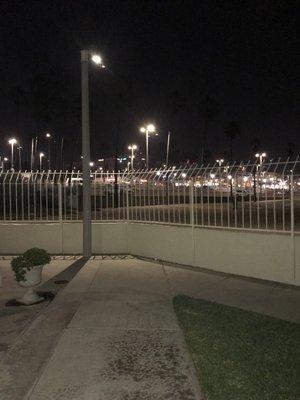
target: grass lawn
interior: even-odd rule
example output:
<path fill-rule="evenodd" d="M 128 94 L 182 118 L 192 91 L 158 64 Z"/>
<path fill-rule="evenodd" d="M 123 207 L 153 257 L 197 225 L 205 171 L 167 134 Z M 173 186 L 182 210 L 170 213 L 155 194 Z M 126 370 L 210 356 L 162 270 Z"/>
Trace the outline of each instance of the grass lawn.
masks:
<path fill-rule="evenodd" d="M 208 400 L 300 400 L 300 325 L 251 312 L 202 300 L 194 299 L 184 296 L 176 296 L 173 301 L 177 316 L 183 331 L 197 370 L 200 385 Z"/>

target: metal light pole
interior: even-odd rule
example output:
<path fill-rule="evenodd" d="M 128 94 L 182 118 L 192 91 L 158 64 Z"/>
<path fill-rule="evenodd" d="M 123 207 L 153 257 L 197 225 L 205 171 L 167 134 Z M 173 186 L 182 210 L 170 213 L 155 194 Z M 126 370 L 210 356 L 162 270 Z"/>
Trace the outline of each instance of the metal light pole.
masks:
<path fill-rule="evenodd" d="M 264 152 L 262 153 L 256 153 L 255 156 L 257 158 L 259 158 L 259 169 L 257 165 L 257 182 L 259 186 L 259 191 L 261 194 L 261 181 L 259 184 L 259 179 L 261 179 L 261 174 L 262 166 L 265 156 L 266 158 L 266 153 Z M 259 175 L 258 173 L 259 170 Z"/>
<path fill-rule="evenodd" d="M 90 141 L 89 118 L 89 64 L 90 60 L 103 68 L 101 57 L 97 54 L 93 54 L 90 50 L 81 50 L 81 80 L 82 102 L 82 134 L 83 176 L 83 250 L 83 256 L 88 259 L 92 253 L 91 238 L 92 240 L 91 223 L 91 193 L 90 170 Z"/>
<path fill-rule="evenodd" d="M 146 139 L 146 168 L 149 169 L 149 134 L 154 133 L 156 129 L 154 125 L 152 124 L 148 124 L 145 128 L 144 126 L 140 128 L 140 132 L 145 133 Z"/>
<path fill-rule="evenodd" d="M 39 155 L 39 159 L 40 171 L 42 171 L 42 160 L 45 155 L 45 154 L 41 152 Z"/>
<path fill-rule="evenodd" d="M 50 133 L 46 133 L 46 137 L 48 140 L 48 169 L 50 172 L 51 168 L 51 159 L 50 161 L 51 153 L 51 139 L 52 137 Z"/>
<path fill-rule="evenodd" d="M 11 146 L 11 168 L 13 171 L 14 167 L 14 146 L 17 142 L 18 141 L 14 138 L 10 139 L 8 142 Z"/>
<path fill-rule="evenodd" d="M 21 152 L 22 148 L 19 144 L 18 148 L 19 162 L 19 170 L 22 170 L 21 156 Z"/>
<path fill-rule="evenodd" d="M 169 158 L 169 154 L 170 140 L 170 136 L 171 132 L 169 130 L 167 140 L 167 145 L 166 160 L 166 167 L 168 167 Z"/>
<path fill-rule="evenodd" d="M 217 159 L 216 162 L 218 163 L 219 167 L 219 186 L 220 188 L 221 178 L 221 168 L 224 161 L 224 159 Z"/>
<path fill-rule="evenodd" d="M 131 161 L 131 170 L 135 169 L 134 168 L 133 161 L 135 156 L 134 155 L 134 150 L 138 149 L 137 148 L 137 145 L 133 144 L 134 145 L 128 146 L 128 150 L 131 150 L 131 157 L 130 155 Z"/>

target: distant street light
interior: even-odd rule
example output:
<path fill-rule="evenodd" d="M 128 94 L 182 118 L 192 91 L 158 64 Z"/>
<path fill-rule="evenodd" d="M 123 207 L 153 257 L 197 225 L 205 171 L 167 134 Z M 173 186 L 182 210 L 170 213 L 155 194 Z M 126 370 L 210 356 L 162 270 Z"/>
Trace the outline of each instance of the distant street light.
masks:
<path fill-rule="evenodd" d="M 260 166 L 262 165 L 265 157 L 266 157 L 266 153 L 264 152 L 262 153 L 256 153 L 255 156 L 257 158 L 259 158 L 259 162 Z"/>
<path fill-rule="evenodd" d="M 134 167 L 134 161 L 133 161 L 135 156 L 134 155 L 134 150 L 138 149 L 137 148 L 137 145 L 133 144 L 133 145 L 128 146 L 128 150 L 131 150 L 131 157 L 130 155 L 131 161 L 131 168 L 133 171 Z"/>
<path fill-rule="evenodd" d="M 42 160 L 45 155 L 45 154 L 41 152 L 39 155 L 40 170 L 41 172 L 42 170 Z"/>
<path fill-rule="evenodd" d="M 19 170 L 22 170 L 21 155 L 22 146 L 19 145 L 17 148 L 18 149 L 19 161 Z"/>
<path fill-rule="evenodd" d="M 144 127 L 144 126 L 140 128 L 140 132 L 143 133 L 145 133 L 146 141 L 146 168 L 149 169 L 149 153 L 148 149 L 149 145 L 148 143 L 149 139 L 149 134 L 150 134 L 154 133 L 156 129 L 154 125 L 152 124 L 148 124 L 148 125 Z"/>
<path fill-rule="evenodd" d="M 263 161 L 264 163 L 264 158 L 266 157 L 266 153 L 264 152 L 260 153 L 256 153 L 255 156 L 257 158 L 259 158 L 259 166 L 258 164 L 256 168 L 257 176 L 257 183 L 259 186 L 259 192 L 261 192 L 261 184 L 259 174 L 259 169 L 261 172 Z M 254 176 L 254 201 L 256 201 L 256 181 Z"/>
<path fill-rule="evenodd" d="M 219 183 L 220 185 L 221 177 L 221 169 L 223 162 L 224 164 L 224 159 L 217 159 L 216 162 L 218 163 L 219 167 Z"/>
<path fill-rule="evenodd" d="M 216 161 L 218 164 L 220 168 L 224 162 L 224 159 L 217 159 Z"/>
<path fill-rule="evenodd" d="M 90 50 L 81 50 L 81 80 L 82 102 L 82 146 L 83 164 L 82 162 L 83 170 L 82 180 L 83 186 L 83 255 L 85 258 L 89 258 L 92 252 L 91 245 L 91 193 L 90 170 L 90 142 L 89 119 L 89 65 L 90 61 L 102 68 L 105 68 L 100 55 L 95 53 Z"/>
<path fill-rule="evenodd" d="M 0 155 L 0 159 L 1 171 L 3 171 L 5 166 L 5 162 L 9 161 L 8 160 L 8 158 L 6 157 L 1 157 Z"/>
<path fill-rule="evenodd" d="M 14 146 L 17 142 L 18 141 L 14 138 L 10 139 L 8 142 L 11 146 L 11 168 L 13 171 L 14 167 Z"/>
<path fill-rule="evenodd" d="M 45 135 L 48 140 L 48 169 L 50 172 L 51 168 L 51 159 L 50 161 L 51 153 L 51 141 L 52 135 L 50 133 L 46 133 L 46 135 Z"/>

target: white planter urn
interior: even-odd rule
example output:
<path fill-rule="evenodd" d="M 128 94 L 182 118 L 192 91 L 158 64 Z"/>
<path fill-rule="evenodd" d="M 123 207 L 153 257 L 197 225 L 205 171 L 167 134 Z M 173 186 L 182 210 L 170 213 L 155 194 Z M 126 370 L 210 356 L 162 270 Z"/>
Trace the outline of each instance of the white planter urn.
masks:
<path fill-rule="evenodd" d="M 34 304 L 40 302 L 44 300 L 44 298 L 38 295 L 33 289 L 36 286 L 41 283 L 42 277 L 42 270 L 44 265 L 38 265 L 40 266 L 35 266 L 30 269 L 31 270 L 26 270 L 26 272 L 24 278 L 26 280 L 18 282 L 20 286 L 24 287 L 28 289 L 21 299 L 19 299 L 18 302 L 28 305 Z"/>

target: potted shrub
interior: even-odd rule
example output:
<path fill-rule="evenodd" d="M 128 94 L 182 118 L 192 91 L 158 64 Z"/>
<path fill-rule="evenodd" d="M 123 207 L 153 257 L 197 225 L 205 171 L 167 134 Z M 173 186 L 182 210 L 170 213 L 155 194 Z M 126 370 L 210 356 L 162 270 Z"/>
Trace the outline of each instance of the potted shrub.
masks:
<path fill-rule="evenodd" d="M 41 277 L 43 266 L 50 263 L 51 259 L 50 255 L 43 249 L 35 248 L 31 248 L 21 255 L 15 258 L 11 261 L 11 265 L 13 270 L 15 274 L 16 279 L 20 286 L 28 288 L 28 290 L 20 300 L 17 300 L 21 303 L 28 305 L 33 304 L 39 302 L 43 300 L 32 288 L 37 285 L 41 282 Z"/>

